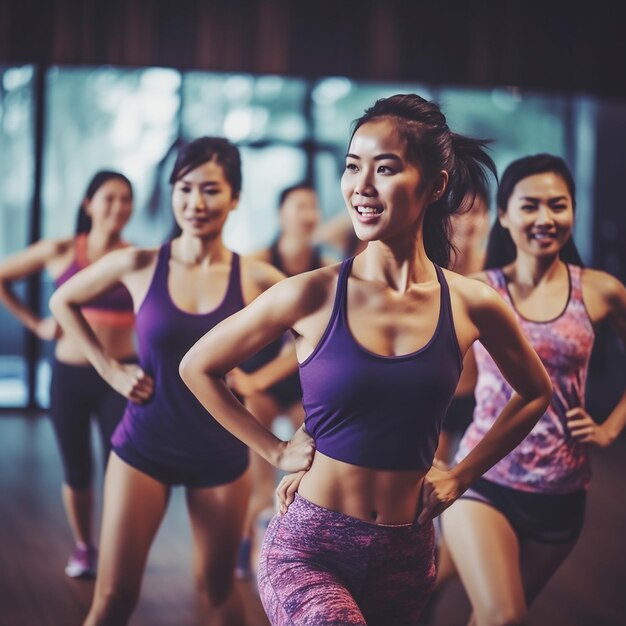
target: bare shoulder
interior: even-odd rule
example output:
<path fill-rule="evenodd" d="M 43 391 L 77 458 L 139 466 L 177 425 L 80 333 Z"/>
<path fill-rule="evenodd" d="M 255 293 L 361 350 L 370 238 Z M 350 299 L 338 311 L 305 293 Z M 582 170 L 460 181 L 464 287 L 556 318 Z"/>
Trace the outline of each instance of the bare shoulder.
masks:
<path fill-rule="evenodd" d="M 267 262 L 269 263 L 271 257 L 269 248 L 262 248 L 264 249 L 257 250 L 253 252 L 248 254 L 245 258 L 252 260 Z"/>
<path fill-rule="evenodd" d="M 293 311 L 297 319 L 310 315 L 326 304 L 335 293 L 340 264 L 336 264 L 309 271 L 286 278 L 272 287 L 271 292 L 272 302 L 282 309 L 288 309 Z"/>
<path fill-rule="evenodd" d="M 61 262 L 67 257 L 73 256 L 75 248 L 75 237 L 66 237 L 62 238 L 42 239 L 29 246 L 23 253 L 34 259 L 40 260 L 43 264 Z"/>
<path fill-rule="evenodd" d="M 102 264 L 115 269 L 119 273 L 125 273 L 142 270 L 152 265 L 156 260 L 158 254 L 159 248 L 141 248 L 133 246 L 128 246 L 111 252 L 101 259 Z"/>
<path fill-rule="evenodd" d="M 60 239 L 42 239 L 17 252 L 2 260 L 0 264 L 0 276 L 4 279 L 17 279 L 25 277 L 34 272 L 45 269 L 53 276 L 59 275 L 70 262 L 74 252 L 74 237 Z"/>
<path fill-rule="evenodd" d="M 31 249 L 40 251 L 44 255 L 51 259 L 55 257 L 62 256 L 75 249 L 75 237 L 66 237 L 65 238 L 43 239 L 35 243 L 31 247 Z"/>
<path fill-rule="evenodd" d="M 484 271 L 466 276 L 452 271 L 444 269 L 444 273 L 450 289 L 451 295 L 460 299 L 469 307 L 475 307 L 488 306 L 494 301 L 502 301 L 502 299 L 494 288 L 490 284 Z"/>
<path fill-rule="evenodd" d="M 626 298 L 626 289 L 623 283 L 615 277 L 607 272 L 588 268 L 582 269 L 582 289 L 585 296 L 591 295 L 592 297 L 596 297 L 609 304 L 614 303 L 623 302 Z"/>

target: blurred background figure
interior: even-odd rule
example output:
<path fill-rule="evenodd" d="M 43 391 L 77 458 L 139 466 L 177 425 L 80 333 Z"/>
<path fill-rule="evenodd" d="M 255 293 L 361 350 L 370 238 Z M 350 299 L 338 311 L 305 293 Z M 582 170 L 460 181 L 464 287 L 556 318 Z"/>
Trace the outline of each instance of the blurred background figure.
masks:
<path fill-rule="evenodd" d="M 483 186 L 477 194 L 469 210 L 452 216 L 451 220 L 453 252 L 450 269 L 466 276 L 482 270 L 484 265 L 490 223 L 489 218 L 489 190 Z M 443 424 L 434 461 L 443 467 L 448 467 L 452 462 L 460 439 L 472 420 L 473 411 L 475 406 L 474 391 L 477 375 L 477 370 L 473 350 L 469 350 L 464 359 L 463 368 L 457 389 Z"/>
<path fill-rule="evenodd" d="M 302 425 L 304 418 L 300 382 L 293 338 L 286 334 L 281 340 L 272 343 L 228 376 L 229 385 L 244 398 L 247 408 L 268 428 L 274 427 L 280 429 L 281 437 L 288 439 L 294 431 Z M 316 269 L 333 261 L 322 252 L 322 247 L 314 242 L 314 235 L 320 223 L 321 215 L 317 193 L 311 185 L 303 182 L 285 188 L 280 194 L 278 205 L 280 231 L 271 246 L 253 254 L 254 258 L 270 263 L 288 277 Z M 258 549 L 261 544 L 266 526 L 274 513 L 274 492 L 277 482 L 277 470 L 251 450 L 251 463 L 253 487 L 237 567 L 237 577 L 246 578 L 255 573 Z M 277 422 L 280 417 L 287 418 Z"/>
<path fill-rule="evenodd" d="M 123 174 L 113 171 L 99 171 L 94 175 L 87 188 L 79 209 L 75 236 L 58 239 L 43 239 L 0 263 L 0 301 L 21 323 L 42 340 L 56 340 L 52 370 L 50 398 L 50 413 L 64 469 L 62 495 L 75 546 L 65 569 L 66 575 L 77 578 L 94 577 L 96 570 L 97 552 L 93 538 L 93 458 L 91 444 L 91 418 L 95 417 L 98 425 L 105 464 L 110 453 L 110 438 L 122 416 L 126 402 L 125 398 L 105 383 L 73 340 L 61 332 L 53 317 L 41 318 L 17 298 L 12 289 L 12 283 L 43 270 L 47 271 L 58 287 L 89 265 L 112 251 L 129 245 L 122 239 L 122 232 L 131 216 L 133 205 L 133 190 L 130 182 Z M 85 320 L 111 355 L 122 361 L 135 360 L 133 307 L 130 295 L 122 285 L 117 287 L 84 303 L 82 310 Z"/>

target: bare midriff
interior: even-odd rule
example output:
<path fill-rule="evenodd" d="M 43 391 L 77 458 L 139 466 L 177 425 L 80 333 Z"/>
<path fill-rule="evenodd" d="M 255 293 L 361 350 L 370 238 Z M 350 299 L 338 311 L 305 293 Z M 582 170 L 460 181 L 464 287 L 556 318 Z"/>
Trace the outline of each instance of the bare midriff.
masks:
<path fill-rule="evenodd" d="M 118 360 L 126 360 L 133 357 L 136 353 L 136 349 L 134 343 L 134 328 L 126 326 L 117 326 L 105 325 L 101 326 L 93 325 L 92 329 L 108 355 Z M 76 365 L 88 365 L 89 363 L 83 354 L 79 346 L 68 337 L 64 335 L 57 340 L 55 351 L 55 357 L 60 361 L 67 364 Z"/>
<path fill-rule="evenodd" d="M 304 498 L 322 507 L 375 524 L 391 525 L 410 524 L 417 518 L 421 488 L 426 470 L 406 471 L 393 471 L 372 469 L 354 465 L 333 459 L 317 451 L 311 469 L 304 475 L 297 492 Z"/>

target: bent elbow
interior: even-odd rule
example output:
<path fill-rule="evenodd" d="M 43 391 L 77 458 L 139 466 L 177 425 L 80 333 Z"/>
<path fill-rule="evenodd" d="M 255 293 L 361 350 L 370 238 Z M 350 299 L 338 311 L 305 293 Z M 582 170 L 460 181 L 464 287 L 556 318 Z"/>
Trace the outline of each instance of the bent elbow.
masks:
<path fill-rule="evenodd" d="M 541 401 L 543 402 L 543 412 L 547 411 L 548 408 L 552 400 L 553 394 L 553 386 L 550 380 L 548 379 L 541 397 Z"/>
<path fill-rule="evenodd" d="M 51 312 L 56 318 L 60 311 L 64 303 L 64 302 L 60 295 L 58 291 L 57 291 L 52 294 L 49 300 L 48 305 Z"/>
<path fill-rule="evenodd" d="M 194 360 L 193 356 L 192 351 L 188 351 L 183 357 L 179 365 L 179 374 L 184 383 L 189 387 L 194 375 L 197 371 L 197 366 Z"/>

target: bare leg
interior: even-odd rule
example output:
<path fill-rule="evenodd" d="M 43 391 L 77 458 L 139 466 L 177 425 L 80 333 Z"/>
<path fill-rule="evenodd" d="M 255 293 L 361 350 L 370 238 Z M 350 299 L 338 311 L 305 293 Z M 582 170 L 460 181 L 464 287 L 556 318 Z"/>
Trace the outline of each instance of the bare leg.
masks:
<path fill-rule="evenodd" d="M 234 569 L 250 493 L 250 480 L 249 471 L 241 477 L 229 484 L 213 488 L 187 490 L 187 503 L 190 516 L 194 543 L 194 571 L 198 587 L 201 594 L 201 605 L 205 605 L 210 615 L 209 623 L 213 626 L 242 626 L 245 622 L 244 611 L 242 603 L 234 583 Z"/>
<path fill-rule="evenodd" d="M 111 453 L 105 477 L 103 518 L 100 545 L 100 556 L 93 602 L 83 626 L 125 626 L 136 604 L 150 546 L 166 511 L 169 495 L 168 487 L 125 463 L 115 453 Z"/>
<path fill-rule="evenodd" d="M 64 483 L 62 487 L 62 497 L 66 513 L 75 542 L 86 547 L 93 545 L 93 515 L 94 501 L 93 490 L 89 488 L 79 490 L 75 489 Z"/>
<path fill-rule="evenodd" d="M 485 503 L 464 499 L 458 501 L 443 514 L 443 527 L 447 544 L 471 603 L 474 613 L 473 618 L 477 626 L 512 626 L 526 623 L 527 608 L 519 562 L 520 548 L 516 534 L 503 514 Z"/>
<path fill-rule="evenodd" d="M 445 541 L 442 536 L 437 551 L 437 568 L 436 589 L 443 585 L 449 580 L 457 576 L 458 574 L 453 560 Z"/>

